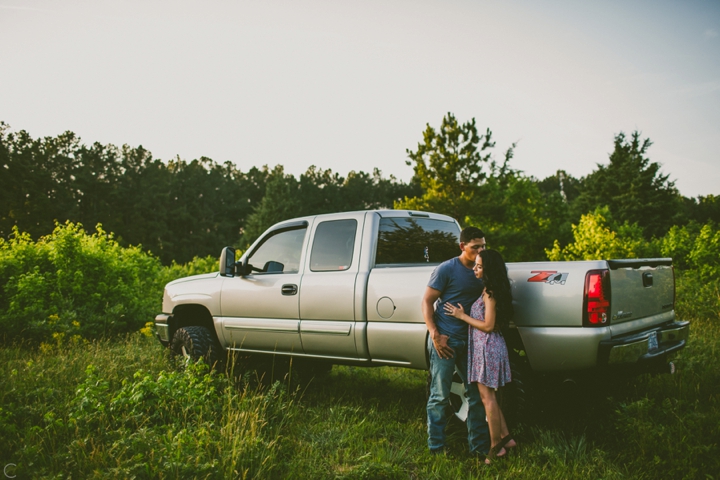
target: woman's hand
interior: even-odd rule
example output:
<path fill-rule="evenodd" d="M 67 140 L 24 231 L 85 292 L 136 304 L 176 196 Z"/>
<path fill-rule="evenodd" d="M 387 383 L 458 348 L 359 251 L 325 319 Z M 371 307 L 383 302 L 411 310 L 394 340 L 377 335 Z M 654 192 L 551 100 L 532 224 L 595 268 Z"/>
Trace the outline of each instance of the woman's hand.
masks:
<path fill-rule="evenodd" d="M 445 303 L 444 306 L 445 313 L 456 318 L 460 319 L 465 315 L 464 309 L 460 303 L 456 304 L 459 305 L 456 307 L 449 303 Z"/>

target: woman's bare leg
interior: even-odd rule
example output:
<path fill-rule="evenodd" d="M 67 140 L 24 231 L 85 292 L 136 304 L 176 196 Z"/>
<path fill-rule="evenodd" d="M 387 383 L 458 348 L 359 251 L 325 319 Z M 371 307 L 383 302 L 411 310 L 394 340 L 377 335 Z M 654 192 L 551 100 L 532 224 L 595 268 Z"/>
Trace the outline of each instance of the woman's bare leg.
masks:
<path fill-rule="evenodd" d="M 480 392 L 481 398 L 485 407 L 491 439 L 491 445 L 494 446 L 500 442 L 505 437 L 509 435 L 509 430 L 503 413 L 497 401 L 495 390 L 482 384 L 478 383 L 478 387 Z M 507 448 L 513 448 L 517 445 L 513 438 L 504 446 Z M 499 453 L 503 456 L 503 449 Z"/>
<path fill-rule="evenodd" d="M 503 437 L 503 429 L 504 419 L 498 404 L 494 389 L 478 383 L 478 386 L 482 401 L 485 408 L 491 440 L 491 446 L 493 447 L 499 443 Z M 505 430 L 507 430 L 507 426 L 505 424 Z"/>
<path fill-rule="evenodd" d="M 504 415 L 501 409 L 498 408 L 500 419 L 501 439 L 509 435 L 509 430 L 506 423 Z M 512 439 L 506 443 L 506 448 L 512 448 L 517 446 L 516 442 Z"/>

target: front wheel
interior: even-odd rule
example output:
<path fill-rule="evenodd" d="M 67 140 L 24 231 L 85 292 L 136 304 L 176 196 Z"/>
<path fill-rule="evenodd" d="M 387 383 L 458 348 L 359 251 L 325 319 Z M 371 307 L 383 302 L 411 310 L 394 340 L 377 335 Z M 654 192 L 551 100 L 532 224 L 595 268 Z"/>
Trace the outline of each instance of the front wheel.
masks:
<path fill-rule="evenodd" d="M 222 355 L 222 349 L 211 333 L 207 328 L 198 326 L 188 326 L 179 328 L 173 336 L 170 347 L 173 354 L 194 362 L 202 358 L 204 362 L 212 368 L 217 368 L 221 365 Z"/>

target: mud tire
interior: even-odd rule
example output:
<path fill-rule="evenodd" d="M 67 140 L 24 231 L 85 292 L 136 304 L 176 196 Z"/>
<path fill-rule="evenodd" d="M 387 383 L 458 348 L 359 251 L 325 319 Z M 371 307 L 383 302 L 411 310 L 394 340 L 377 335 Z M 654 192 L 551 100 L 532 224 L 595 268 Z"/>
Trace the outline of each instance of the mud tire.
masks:
<path fill-rule="evenodd" d="M 501 408 L 509 424 L 514 425 L 531 421 L 537 408 L 536 400 L 536 394 L 535 377 L 526 356 L 521 356 L 517 351 L 509 351 L 509 357 L 511 370 L 512 382 L 501 389 L 501 398 L 500 400 Z"/>
<path fill-rule="evenodd" d="M 196 362 L 201 359 L 212 369 L 221 369 L 223 365 L 224 351 L 212 334 L 207 328 L 198 326 L 189 326 L 179 328 L 174 334 L 170 344 L 170 350 L 176 356 L 184 357 L 188 361 Z"/>

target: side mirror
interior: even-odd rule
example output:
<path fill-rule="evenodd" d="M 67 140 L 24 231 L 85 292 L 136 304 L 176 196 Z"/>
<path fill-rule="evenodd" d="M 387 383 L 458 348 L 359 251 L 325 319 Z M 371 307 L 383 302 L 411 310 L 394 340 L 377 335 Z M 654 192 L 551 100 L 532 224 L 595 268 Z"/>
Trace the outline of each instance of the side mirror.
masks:
<path fill-rule="evenodd" d="M 237 263 L 236 266 L 236 274 L 243 277 L 251 273 L 252 268 L 247 262 Z"/>
<path fill-rule="evenodd" d="M 276 261 L 268 261 L 264 266 L 262 271 L 266 273 L 282 273 L 284 269 L 284 264 Z"/>
<path fill-rule="evenodd" d="M 235 249 L 232 247 L 224 247 L 221 253 L 220 260 L 220 275 L 225 276 L 235 276 Z"/>

